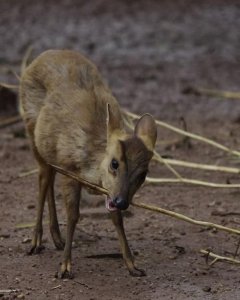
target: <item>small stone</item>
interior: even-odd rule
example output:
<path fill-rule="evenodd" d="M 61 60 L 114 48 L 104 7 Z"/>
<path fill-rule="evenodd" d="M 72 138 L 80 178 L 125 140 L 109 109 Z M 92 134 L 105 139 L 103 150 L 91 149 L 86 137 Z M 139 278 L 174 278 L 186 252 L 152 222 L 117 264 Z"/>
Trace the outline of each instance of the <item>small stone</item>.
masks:
<path fill-rule="evenodd" d="M 216 234 L 218 231 L 216 228 L 213 228 L 212 231 L 212 233 Z"/>
<path fill-rule="evenodd" d="M 25 299 L 25 295 L 23 294 L 19 294 L 17 297 L 17 299 Z"/>
<path fill-rule="evenodd" d="M 203 291 L 206 292 L 210 292 L 211 291 L 211 287 L 209 286 L 205 286 L 204 288 L 203 286 Z"/>
<path fill-rule="evenodd" d="M 138 250 L 134 250 L 133 252 L 134 256 L 138 256 L 139 255 L 139 251 Z"/>
<path fill-rule="evenodd" d="M 34 209 L 35 207 L 35 205 L 34 204 L 30 204 L 26 207 L 29 209 Z"/>
<path fill-rule="evenodd" d="M 0 236 L 2 238 L 9 238 L 10 236 L 10 234 L 8 233 L 1 233 Z"/>
<path fill-rule="evenodd" d="M 176 245 L 175 247 L 179 254 L 185 254 L 186 252 L 184 247 Z"/>
<path fill-rule="evenodd" d="M 31 242 L 31 238 L 24 238 L 22 242 L 22 243 L 27 244 L 25 243 L 30 243 Z"/>

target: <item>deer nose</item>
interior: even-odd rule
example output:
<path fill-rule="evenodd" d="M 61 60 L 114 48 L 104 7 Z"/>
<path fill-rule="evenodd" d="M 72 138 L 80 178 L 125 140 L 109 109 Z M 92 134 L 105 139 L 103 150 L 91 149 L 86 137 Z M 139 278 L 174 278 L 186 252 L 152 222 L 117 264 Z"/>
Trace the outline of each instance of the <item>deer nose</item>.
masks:
<path fill-rule="evenodd" d="M 129 205 L 127 201 L 125 201 L 125 199 L 120 196 L 118 196 L 114 198 L 113 201 L 114 204 L 116 208 L 121 210 L 125 210 L 127 209 Z"/>

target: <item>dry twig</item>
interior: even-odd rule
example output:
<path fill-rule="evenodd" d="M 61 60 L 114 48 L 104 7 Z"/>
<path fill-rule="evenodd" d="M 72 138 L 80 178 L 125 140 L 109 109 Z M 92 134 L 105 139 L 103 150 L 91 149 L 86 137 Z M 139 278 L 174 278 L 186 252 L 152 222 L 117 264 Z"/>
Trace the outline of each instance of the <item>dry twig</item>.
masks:
<path fill-rule="evenodd" d="M 211 215 L 216 216 L 239 216 L 240 214 L 240 212 L 238 211 L 223 211 L 213 210 L 211 213 Z"/>
<path fill-rule="evenodd" d="M 134 206 L 146 209 L 152 211 L 164 214 L 175 218 L 192 224 L 201 226 L 209 228 L 219 229 L 219 230 L 234 234 L 240 235 L 240 230 L 235 229 L 221 225 L 209 222 L 196 220 L 192 218 L 190 218 L 182 214 L 178 213 L 168 210 L 154 206 L 145 204 L 143 203 L 135 202 L 130 203 Z"/>
<path fill-rule="evenodd" d="M 155 151 L 154 150 L 154 155 L 153 159 L 154 159 L 163 164 L 179 179 L 180 181 L 182 178 L 182 176 L 171 166 L 167 160 L 163 159 L 159 153 Z"/>
<path fill-rule="evenodd" d="M 157 178 L 147 177 L 146 179 L 146 183 L 158 184 L 161 183 L 183 183 L 197 185 L 201 186 L 205 186 L 215 188 L 240 188 L 240 184 L 226 184 L 216 183 L 198 180 L 190 179 L 182 177 L 180 178 Z"/>
<path fill-rule="evenodd" d="M 185 161 L 173 159 L 164 159 L 164 161 L 168 163 L 170 165 L 180 166 L 190 168 L 200 169 L 204 170 L 213 171 L 218 171 L 225 172 L 229 173 L 240 174 L 240 169 L 238 168 L 231 167 L 221 166 L 206 164 L 196 163 Z M 152 158 L 160 162 L 157 157 Z"/>
<path fill-rule="evenodd" d="M 8 84 L 0 82 L 0 87 L 3 87 L 9 89 L 17 89 L 20 87 L 18 85 Z"/>
<path fill-rule="evenodd" d="M 38 173 L 38 169 L 36 168 L 37 169 L 33 169 L 29 171 L 23 172 L 18 175 L 18 178 L 20 178 L 32 175 Z"/>
<path fill-rule="evenodd" d="M 213 253 L 213 252 L 205 250 L 200 250 L 200 253 L 204 254 L 204 255 L 208 260 L 208 257 L 210 257 L 214 258 L 212 262 L 209 265 L 211 266 L 217 262 L 219 261 L 223 261 L 236 264 L 240 264 L 240 261 L 235 259 L 236 258 L 232 258 L 218 255 Z"/>
<path fill-rule="evenodd" d="M 90 287 L 90 286 L 86 284 L 73 279 L 74 282 L 78 284 L 87 288 L 88 289 L 92 289 L 92 287 Z"/>
<path fill-rule="evenodd" d="M 234 260 L 238 254 L 239 249 L 240 245 L 240 239 L 238 239 L 238 243 L 234 254 Z"/>
<path fill-rule="evenodd" d="M 0 294 L 4 294 L 15 293 L 20 291 L 20 289 L 1 289 L 0 292 Z"/>
<path fill-rule="evenodd" d="M 32 228 L 36 226 L 36 222 L 30 222 L 26 223 L 20 223 L 15 226 L 16 229 L 19 229 Z M 45 221 L 44 220 L 43 225 L 49 224 L 49 221 Z"/>
<path fill-rule="evenodd" d="M 80 182 L 82 185 L 86 187 L 94 190 L 102 194 L 109 195 L 109 194 L 108 190 L 98 185 L 99 184 L 92 183 L 87 180 L 80 177 L 76 174 L 70 171 L 64 169 L 58 166 L 50 164 L 54 169 L 60 173 Z"/>
<path fill-rule="evenodd" d="M 0 128 L 3 128 L 21 121 L 22 120 L 20 116 L 18 115 L 16 116 L 15 116 L 7 118 L 0 122 Z"/>
<path fill-rule="evenodd" d="M 217 97 L 229 99 L 235 99 L 240 100 L 240 93 L 238 92 L 223 91 L 214 89 L 210 89 L 197 87 L 189 87 L 182 92 L 186 94 L 204 95 L 212 97 Z"/>
<path fill-rule="evenodd" d="M 27 66 L 27 64 L 33 50 L 32 46 L 29 46 L 27 49 L 25 54 L 21 63 L 21 69 L 20 67 L 21 73 L 22 76 L 23 72 Z M 19 85 L 16 85 L 4 83 L 0 83 L 0 88 L 1 86 L 9 89 L 18 89 L 19 87 Z M 12 72 L 17 79 L 19 82 L 21 78 L 22 77 L 17 74 L 17 73 L 13 71 L 14 72 Z"/>
<path fill-rule="evenodd" d="M 59 288 L 63 285 L 58 285 L 53 287 L 49 290 L 54 290 Z"/>
<path fill-rule="evenodd" d="M 30 45 L 27 49 L 23 58 L 21 65 L 21 75 L 22 75 L 27 66 L 28 62 L 33 50 L 33 47 Z"/>

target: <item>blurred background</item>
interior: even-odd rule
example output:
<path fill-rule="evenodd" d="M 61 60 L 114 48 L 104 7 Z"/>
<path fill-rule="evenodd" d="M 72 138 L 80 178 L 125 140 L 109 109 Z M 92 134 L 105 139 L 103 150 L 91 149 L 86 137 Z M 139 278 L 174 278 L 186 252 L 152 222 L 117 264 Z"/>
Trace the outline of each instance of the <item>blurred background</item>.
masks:
<path fill-rule="evenodd" d="M 95 63 L 123 108 L 139 114 L 148 112 L 158 119 L 207 137 L 236 150 L 240 148 L 240 99 L 224 99 L 218 95 L 214 97 L 196 92 L 199 88 L 240 92 L 240 0 L 135 0 L 116 1 L 112 0 L 38 0 L 0 0 L 0 82 L 19 85 L 17 77 L 21 74 L 21 64 L 26 53 L 32 48 L 31 60 L 47 49 L 71 49 L 79 51 Z M 111 300 L 135 300 L 206 299 L 217 300 L 240 299 L 239 268 L 235 265 L 219 264 L 211 268 L 205 263 L 205 259 L 198 253 L 200 249 L 211 249 L 220 255 L 235 256 L 234 252 L 240 239 L 214 230 L 199 228 L 161 215 L 131 207 L 125 220 L 127 235 L 139 266 L 147 271 L 147 277 L 141 279 L 129 277 L 122 262 L 115 230 L 108 219 L 102 198 L 81 203 L 81 218 L 74 236 L 74 270 L 77 281 L 57 281 L 53 278 L 63 254 L 54 249 L 46 222 L 48 217 L 46 208 L 44 218 L 44 242 L 46 249 L 41 256 L 26 256 L 27 249 L 29 250 L 36 212 L 37 186 L 36 164 L 30 151 L 29 143 L 17 111 L 17 90 L 0 89 L 0 298 L 6 300 L 18 299 Z M 191 217 L 235 228 L 240 227 L 239 189 L 216 189 L 191 185 L 167 184 L 147 185 L 137 193 L 136 200 L 186 214 Z M 157 149 L 165 158 L 225 166 L 240 167 L 239 157 L 233 157 L 222 151 L 193 139 L 187 139 L 159 126 Z M 239 183 L 239 170 L 235 173 L 214 172 L 175 166 L 184 178 L 207 180 L 220 183 Z M 66 218 L 58 181 L 56 195 L 56 204 L 62 233 L 66 230 Z M 150 169 L 150 176 L 164 178 L 174 177 L 168 169 L 153 162 Z"/>
<path fill-rule="evenodd" d="M 240 4 L 238 0 L 234 1 L 211 0 L 205 1 L 178 0 L 174 1 L 137 1 L 129 0 L 124 1 L 96 0 L 90 1 L 74 0 L 44 1 L 12 0 L 0 2 L 0 81 L 13 83 L 17 82 L 11 71 L 19 72 L 21 62 L 28 48 L 33 47 L 32 59 L 46 49 L 73 49 L 79 51 L 87 56 L 96 63 L 121 104 L 135 112 L 142 113 L 147 111 L 162 119 L 175 121 L 184 116 L 188 121 L 216 119 L 223 122 L 238 119 L 240 114 L 240 106 L 233 101 L 227 101 L 182 93 L 193 86 L 234 91 L 240 90 L 239 84 L 240 78 Z M 1 102 L 5 100 L 1 97 Z"/>

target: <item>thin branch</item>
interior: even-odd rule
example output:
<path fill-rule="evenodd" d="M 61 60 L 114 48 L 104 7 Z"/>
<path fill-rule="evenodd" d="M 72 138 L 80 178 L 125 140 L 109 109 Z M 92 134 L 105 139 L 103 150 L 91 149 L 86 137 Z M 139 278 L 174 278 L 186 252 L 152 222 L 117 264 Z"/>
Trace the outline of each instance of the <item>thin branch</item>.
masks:
<path fill-rule="evenodd" d="M 238 254 L 239 249 L 240 245 L 240 239 L 238 239 L 238 243 L 234 254 L 234 260 Z"/>
<path fill-rule="evenodd" d="M 186 216 L 182 214 L 178 213 L 168 210 L 158 207 L 137 202 L 132 202 L 131 204 L 134 206 L 146 209 L 152 211 L 167 215 L 186 222 L 196 225 L 202 226 L 204 227 L 218 229 L 226 232 L 235 234 L 240 235 L 240 231 L 239 230 L 227 227 L 213 223 L 204 221 L 199 221 L 192 218 Z"/>
<path fill-rule="evenodd" d="M 32 175 L 38 173 L 38 169 L 32 169 L 32 170 L 20 173 L 18 176 L 18 178 L 20 178 Z"/>
<path fill-rule="evenodd" d="M 31 44 L 27 49 L 22 61 L 21 66 L 21 75 L 22 75 L 27 66 L 28 61 L 32 53 L 33 49 L 33 48 Z"/>
<path fill-rule="evenodd" d="M 236 174 L 240 174 L 240 169 L 238 168 L 222 166 L 213 165 L 196 163 L 179 160 L 173 159 L 162 159 L 170 165 L 180 166 L 189 168 L 193 168 L 206 170 L 213 171 L 218 171 L 232 173 Z M 155 160 L 160 162 L 157 157 L 153 157 Z"/>
<path fill-rule="evenodd" d="M 59 285 L 55 286 L 51 288 L 50 289 L 50 290 L 54 290 L 62 287 L 62 285 Z"/>
<path fill-rule="evenodd" d="M 211 145 L 217 148 L 229 153 L 233 155 L 240 156 L 240 152 L 235 150 L 233 150 L 225 146 L 210 139 L 203 137 L 199 135 L 188 132 L 171 125 L 170 125 L 165 122 L 157 120 L 155 120 L 157 125 L 161 126 L 168 129 L 178 133 L 192 138 Z M 123 113 L 133 119 L 138 119 L 139 117 L 139 116 L 133 113 L 123 110 Z"/>
<path fill-rule="evenodd" d="M 211 257 L 215 259 L 209 264 L 212 265 L 218 261 L 224 261 L 235 264 L 240 264 L 240 261 L 233 258 L 222 256 L 215 254 L 212 252 L 205 250 L 200 250 L 200 253 L 204 254 L 207 257 Z"/>
<path fill-rule="evenodd" d="M 157 178 L 147 177 L 146 179 L 146 183 L 158 184 L 159 183 L 181 183 L 192 184 L 197 185 L 210 187 L 217 188 L 240 188 L 240 184 L 227 184 L 215 183 L 197 180 L 185 178 L 182 177 L 181 179 L 177 178 Z"/>
<path fill-rule="evenodd" d="M 92 287 L 86 284 L 79 281 L 73 279 L 74 282 L 78 284 L 87 288 L 88 289 L 92 289 Z"/>
<path fill-rule="evenodd" d="M 19 85 L 8 84 L 0 82 L 0 87 L 3 87 L 9 89 L 18 89 L 19 87 Z"/>
<path fill-rule="evenodd" d="M 17 115 L 18 116 L 14 116 L 6 119 L 0 122 L 0 128 L 4 128 L 8 126 L 12 125 L 21 121 L 22 121 L 22 118 L 21 117 Z"/>
<path fill-rule="evenodd" d="M 51 166 L 58 172 L 80 182 L 80 183 L 88 188 L 92 189 L 102 194 L 109 196 L 109 194 L 108 190 L 103 187 L 99 186 L 98 184 L 92 183 L 85 179 L 80 177 L 76 174 L 70 171 L 64 169 L 60 167 L 55 165 L 49 164 Z"/>
<path fill-rule="evenodd" d="M 185 136 L 182 142 L 182 144 L 187 146 L 188 149 L 192 148 L 192 145 L 189 137 Z M 182 122 L 182 127 L 184 131 L 188 132 L 188 129 L 186 121 L 184 117 L 181 117 L 180 120 L 181 124 Z"/>
<path fill-rule="evenodd" d="M 187 94 L 204 95 L 212 97 L 218 97 L 222 98 L 231 99 L 240 100 L 240 92 L 236 92 L 224 91 L 214 89 L 210 89 L 198 87 L 189 87 L 184 90 L 183 93 Z"/>
<path fill-rule="evenodd" d="M 158 152 L 154 151 L 154 156 L 153 158 L 159 162 L 165 165 L 179 180 L 182 180 L 182 176 L 171 166 L 167 160 L 162 158 L 160 154 Z"/>
<path fill-rule="evenodd" d="M 18 81 L 22 80 L 21 79 L 21 77 L 14 71 L 12 71 L 13 75 L 15 76 Z"/>
<path fill-rule="evenodd" d="M 58 172 L 71 178 L 78 181 L 79 182 L 86 187 L 94 190 L 102 194 L 109 195 L 109 194 L 108 190 L 103 187 L 99 186 L 98 184 L 92 183 L 85 179 L 70 171 L 64 169 L 60 167 L 55 165 L 49 164 L 51 166 Z M 38 169 L 34 169 L 23 173 L 18 174 L 18 178 L 20 178 L 34 174 L 38 172 Z"/>
<path fill-rule="evenodd" d="M 35 222 L 22 223 L 16 224 L 15 228 L 18 229 L 32 228 L 36 226 L 36 222 L 34 221 Z M 49 221 L 43 221 L 43 225 L 49 224 Z"/>
<path fill-rule="evenodd" d="M 4 294 L 15 293 L 20 291 L 20 289 L 1 289 L 0 292 L 0 294 Z"/>
<path fill-rule="evenodd" d="M 33 49 L 32 46 L 29 46 L 27 49 L 22 61 L 21 66 L 21 74 L 22 76 L 23 72 L 27 66 L 28 61 L 31 55 Z M 4 83 L 0 82 L 0 87 L 3 87 L 9 89 L 19 89 L 19 85 L 16 85 Z M 19 82 L 21 78 L 21 76 L 20 76 L 14 71 L 12 71 L 12 72 L 17 79 Z"/>

